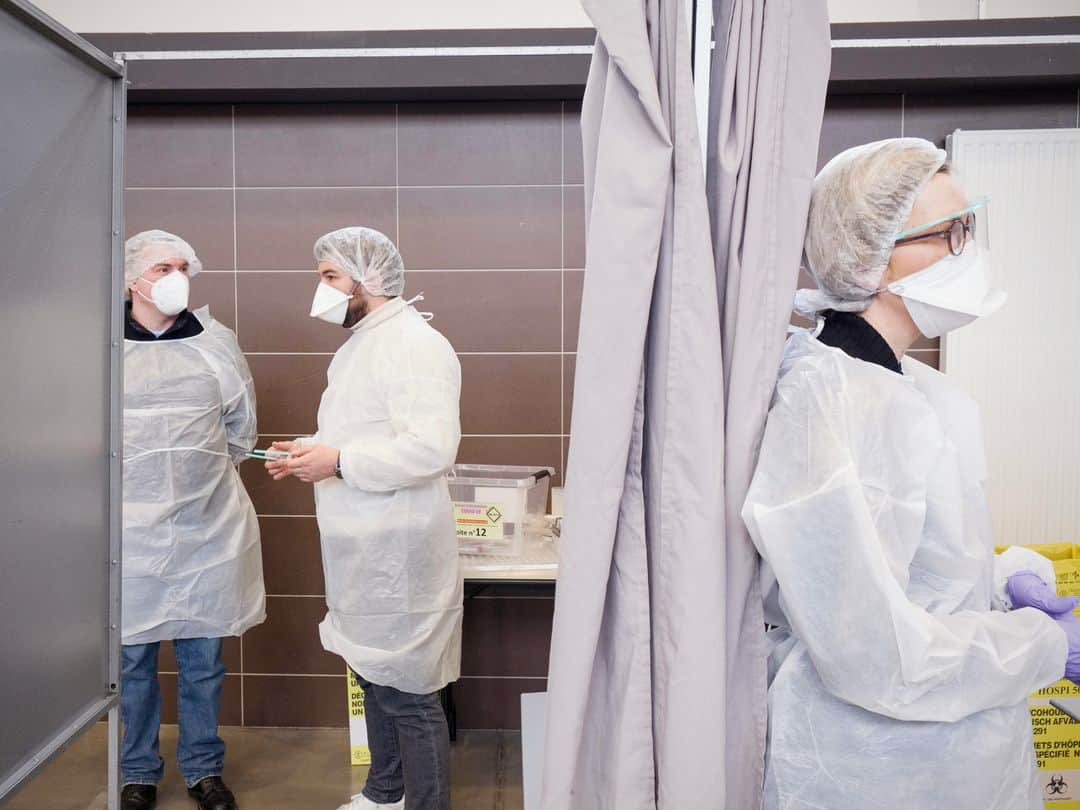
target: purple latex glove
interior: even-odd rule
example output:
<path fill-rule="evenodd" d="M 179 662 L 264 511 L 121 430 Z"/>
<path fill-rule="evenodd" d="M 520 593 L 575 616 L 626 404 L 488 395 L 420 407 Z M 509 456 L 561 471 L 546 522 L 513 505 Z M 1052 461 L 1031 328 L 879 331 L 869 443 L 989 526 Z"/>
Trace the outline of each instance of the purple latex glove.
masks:
<path fill-rule="evenodd" d="M 1070 612 L 1053 618 L 1065 632 L 1068 640 L 1068 653 L 1065 666 L 1065 677 L 1075 683 L 1080 684 L 1080 622 L 1074 613 Z"/>
<path fill-rule="evenodd" d="M 1006 591 L 1014 608 L 1033 607 L 1040 610 L 1056 619 L 1072 612 L 1080 602 L 1077 597 L 1061 597 L 1057 595 L 1055 589 L 1047 584 L 1035 573 L 1029 570 L 1022 570 L 1009 576 L 1006 583 Z M 1073 644 L 1070 640 L 1070 651 Z"/>

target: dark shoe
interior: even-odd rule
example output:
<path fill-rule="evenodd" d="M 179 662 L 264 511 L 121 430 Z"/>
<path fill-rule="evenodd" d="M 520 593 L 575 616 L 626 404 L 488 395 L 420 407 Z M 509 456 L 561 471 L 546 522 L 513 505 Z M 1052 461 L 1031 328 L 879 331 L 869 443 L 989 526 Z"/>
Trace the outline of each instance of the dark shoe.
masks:
<path fill-rule="evenodd" d="M 195 800 L 201 810 L 238 810 L 235 798 L 219 776 L 211 776 L 203 779 L 194 786 L 188 789 L 188 795 Z"/>
<path fill-rule="evenodd" d="M 153 785 L 129 784 L 122 788 L 120 803 L 120 810 L 152 810 L 156 805 L 157 788 Z"/>

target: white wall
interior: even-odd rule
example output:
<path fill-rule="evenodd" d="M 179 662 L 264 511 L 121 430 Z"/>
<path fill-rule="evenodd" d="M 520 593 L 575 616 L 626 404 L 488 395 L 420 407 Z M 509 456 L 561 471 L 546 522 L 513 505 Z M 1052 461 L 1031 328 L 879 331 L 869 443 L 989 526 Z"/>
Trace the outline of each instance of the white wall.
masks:
<path fill-rule="evenodd" d="M 999 18 L 1080 16 L 1080 0 L 896 0 L 895 0 L 828 0 L 831 22 L 862 22 Z"/>
<path fill-rule="evenodd" d="M 578 0 L 306 0 L 264 0 L 245 2 L 238 0 L 35 0 L 39 6 L 69 28 L 79 32 L 131 32 L 464 29 L 477 28 L 549 28 L 586 27 L 591 25 Z M 929 20 L 1080 15 L 1080 0 L 864 0 L 828 0 L 832 22 L 861 22 L 903 20 Z"/>
<path fill-rule="evenodd" d="M 150 32 L 380 30 L 503 28 L 550 28 L 589 27 L 591 23 L 577 0 L 255 0 L 246 3 L 240 0 L 33 0 L 38 6 L 72 30 L 83 33 L 114 32 Z"/>

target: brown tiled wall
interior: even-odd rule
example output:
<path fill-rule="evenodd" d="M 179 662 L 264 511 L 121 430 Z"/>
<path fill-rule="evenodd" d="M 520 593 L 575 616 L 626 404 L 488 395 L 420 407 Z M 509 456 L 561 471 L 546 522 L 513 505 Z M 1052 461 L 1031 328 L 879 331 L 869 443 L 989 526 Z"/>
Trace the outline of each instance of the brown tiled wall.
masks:
<path fill-rule="evenodd" d="M 311 431 L 330 355 L 345 335 L 305 316 L 315 283 L 310 252 L 315 237 L 339 225 L 364 224 L 380 228 L 397 241 L 407 264 L 409 294 L 424 291 L 437 325 L 461 353 L 463 381 L 461 462 L 551 465 L 561 481 L 566 453 L 584 262 L 583 184 L 578 103 L 517 103 L 135 107 L 129 113 L 127 223 L 129 233 L 153 226 L 175 230 L 193 242 L 208 270 L 193 282 L 194 304 L 209 303 L 216 317 L 237 330 L 258 386 L 261 443 Z M 295 480 L 272 485 L 253 464 L 243 470 L 262 525 L 269 617 L 266 624 L 228 643 L 224 720 L 251 725 L 345 725 L 345 687 L 340 661 L 320 650 L 315 626 L 323 611 L 323 582 L 311 489 Z M 488 588 L 466 603 L 462 679 L 455 689 L 462 728 L 517 727 L 519 692 L 544 689 L 553 599 L 551 588 Z M 820 145 L 819 164 L 849 145 L 905 134 L 926 137 L 940 144 L 953 129 L 1080 126 L 1077 87 L 1027 90 L 829 97 Z M 169 719 L 175 716 L 175 675 L 164 675 Z M 925 341 L 918 353 L 933 365 L 939 362 L 938 341 Z M 161 668 L 173 674 L 176 662 L 167 653 Z"/>
<path fill-rule="evenodd" d="M 398 243 L 408 268 L 407 295 L 425 292 L 422 308 L 437 313 L 434 322 L 460 353 L 463 375 L 461 462 L 547 465 L 562 479 L 568 428 L 569 376 L 573 371 L 584 262 L 582 166 L 576 102 L 489 103 L 429 104 L 134 106 L 129 113 L 126 178 L 128 234 L 155 226 L 175 231 L 193 243 L 207 270 L 192 282 L 192 305 L 209 304 L 213 315 L 236 330 L 257 382 L 261 447 L 275 438 L 311 433 L 329 359 L 348 333 L 306 316 L 316 282 L 310 249 L 316 237 L 336 227 L 359 223 L 381 229 Z M 267 623 L 226 644 L 228 672 L 222 719 L 229 723 L 282 726 L 340 726 L 346 723 L 344 664 L 321 649 L 316 627 L 325 612 L 321 561 L 311 488 L 294 480 L 274 485 L 253 461 L 241 470 L 260 517 L 268 601 Z M 552 587 L 470 589 L 465 616 L 462 679 L 454 689 L 462 728 L 517 727 L 519 693 L 544 689 L 554 593 Z M 161 663 L 168 721 L 175 717 L 176 661 L 167 649 Z"/>

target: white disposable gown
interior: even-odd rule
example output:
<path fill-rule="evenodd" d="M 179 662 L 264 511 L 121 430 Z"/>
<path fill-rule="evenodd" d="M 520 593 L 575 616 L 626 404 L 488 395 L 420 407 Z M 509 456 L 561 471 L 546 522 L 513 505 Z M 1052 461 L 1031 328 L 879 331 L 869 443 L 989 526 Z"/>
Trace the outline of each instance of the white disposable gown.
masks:
<path fill-rule="evenodd" d="M 127 645 L 180 638 L 235 636 L 262 622 L 266 616 L 259 529 L 255 512 L 235 466 L 256 443 L 255 399 L 252 378 L 233 332 L 212 318 L 205 307 L 194 313 L 204 330 L 194 337 L 160 341 L 125 341 L 123 510 L 123 563 L 122 642 Z"/>
<path fill-rule="evenodd" d="M 322 544 L 328 612 L 319 629 L 323 646 L 341 657 L 367 681 L 417 694 L 433 693 L 459 676 L 463 586 L 458 557 L 455 523 L 446 477 L 454 462 L 460 439 L 460 365 L 449 342 L 401 299 L 393 299 L 362 319 L 332 360 L 318 413 L 318 433 L 308 440 L 340 449 L 343 480 L 333 477 L 315 484 L 316 508 Z"/>
<path fill-rule="evenodd" d="M 986 470 L 977 407 L 939 372 L 906 358 L 902 376 L 824 345 L 808 332 L 790 338 L 743 516 L 762 558 L 767 621 L 778 626 L 771 634 L 766 810 L 900 810 L 1036 810 L 1043 806 L 1025 696 L 1062 678 L 1067 647 L 1065 635 L 1049 617 L 1029 607 L 1011 612 L 991 611 L 995 572 L 992 535 L 984 489 Z"/>

